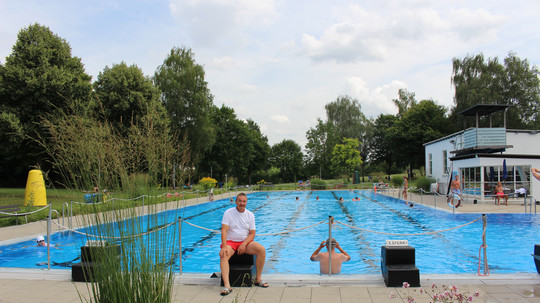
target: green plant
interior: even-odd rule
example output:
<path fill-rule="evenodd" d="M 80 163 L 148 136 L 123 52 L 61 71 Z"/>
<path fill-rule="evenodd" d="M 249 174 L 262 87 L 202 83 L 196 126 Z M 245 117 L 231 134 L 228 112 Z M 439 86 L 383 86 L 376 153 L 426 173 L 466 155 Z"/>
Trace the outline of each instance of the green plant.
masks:
<path fill-rule="evenodd" d="M 436 180 L 435 179 L 423 176 L 416 181 L 416 185 L 417 187 L 422 189 L 427 192 L 430 192 L 431 190 L 431 184 L 436 182 Z"/>
<path fill-rule="evenodd" d="M 404 181 L 402 176 L 396 175 L 398 176 L 392 176 L 391 178 L 391 182 L 394 186 L 399 187 L 403 185 Z"/>
<path fill-rule="evenodd" d="M 310 179 L 311 189 L 316 190 L 323 190 L 327 189 L 327 184 L 324 180 L 318 179 Z"/>

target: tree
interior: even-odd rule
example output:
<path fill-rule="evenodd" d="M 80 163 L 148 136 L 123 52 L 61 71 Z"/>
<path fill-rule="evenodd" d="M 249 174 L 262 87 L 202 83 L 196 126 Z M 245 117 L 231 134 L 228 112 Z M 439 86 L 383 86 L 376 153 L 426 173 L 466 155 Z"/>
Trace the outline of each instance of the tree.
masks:
<path fill-rule="evenodd" d="M 380 114 L 377 118 L 374 123 L 374 133 L 373 142 L 371 148 L 371 153 L 370 164 L 379 163 L 384 163 L 385 173 L 390 174 L 392 173 L 391 169 L 393 162 L 394 164 L 393 157 L 392 142 L 389 134 L 390 130 L 398 120 L 397 116 L 392 115 L 388 115 Z"/>
<path fill-rule="evenodd" d="M 193 162 L 196 163 L 201 155 L 212 147 L 216 139 L 216 130 L 211 120 L 211 115 L 213 103 L 213 97 L 208 89 L 204 70 L 202 66 L 195 63 L 194 55 L 190 49 L 180 48 L 175 47 L 171 51 L 169 55 L 158 68 L 155 73 L 154 80 L 156 85 L 162 92 L 161 99 L 166 108 L 172 123 L 173 130 L 183 135 L 187 136 L 191 149 Z"/>
<path fill-rule="evenodd" d="M 360 154 L 359 147 L 360 143 L 358 139 L 354 138 L 343 138 L 343 144 L 337 144 L 334 148 L 332 154 L 332 167 L 337 174 L 345 174 L 350 175 L 351 172 L 359 168 L 362 163 L 362 158 Z"/>
<path fill-rule="evenodd" d="M 331 175 L 331 160 L 333 147 L 340 142 L 338 138 L 338 131 L 334 125 L 330 122 L 323 122 L 319 117 L 317 120 L 317 124 L 314 128 L 310 128 L 306 133 L 306 137 L 308 141 L 306 145 L 306 165 L 310 175 L 318 175 L 321 179 L 323 176 L 330 177 Z"/>
<path fill-rule="evenodd" d="M 424 143 L 434 140 L 449 134 L 450 124 L 446 116 L 446 109 L 442 106 L 437 104 L 431 100 L 423 100 L 416 105 L 410 108 L 401 119 L 397 120 L 388 132 L 388 142 L 391 142 L 392 157 L 399 166 L 404 167 L 409 165 L 413 168 L 418 168 L 424 165 Z"/>
<path fill-rule="evenodd" d="M 303 156 L 301 151 L 301 147 L 295 142 L 291 140 L 284 139 L 283 141 L 272 146 L 271 151 L 272 151 L 270 161 L 271 165 L 278 168 L 281 174 L 282 182 L 296 182 L 301 170 L 302 166 L 302 162 Z"/>
<path fill-rule="evenodd" d="M 362 112 L 359 101 L 348 96 L 340 96 L 335 101 L 325 105 L 327 117 L 327 121 L 333 124 L 339 132 L 340 140 L 343 138 L 361 138 L 362 136 L 365 117 Z"/>
<path fill-rule="evenodd" d="M 402 117 L 409 109 L 417 104 L 417 102 L 415 98 L 415 93 L 409 91 L 405 89 L 399 89 L 398 92 L 398 99 L 394 99 L 392 100 L 398 109 L 398 113 L 397 115 L 398 117 Z"/>
<path fill-rule="evenodd" d="M 518 121 L 523 122 L 523 126 L 535 129 L 540 129 L 540 85 L 539 70 L 537 66 L 531 67 L 526 59 L 522 60 L 513 53 L 510 53 L 504 61 L 506 75 L 504 83 L 505 83 L 504 99 L 514 106 Z M 510 113 L 514 112 L 511 107 Z"/>
<path fill-rule="evenodd" d="M 372 124 L 365 116 L 362 112 L 360 103 L 356 100 L 348 96 L 341 96 L 336 99 L 336 101 L 330 103 L 325 106 L 328 122 L 331 122 L 335 126 L 338 131 L 338 142 L 341 142 L 345 138 L 356 138 L 363 144 L 358 148 L 365 160 L 369 156 L 370 150 L 370 144 L 372 140 L 373 133 Z M 360 166 L 362 179 L 364 179 L 364 165 Z"/>
<path fill-rule="evenodd" d="M 142 70 L 135 65 L 128 66 L 123 62 L 119 64 L 114 64 L 110 69 L 107 65 L 103 71 L 99 73 L 97 80 L 94 84 L 95 92 L 102 109 L 103 115 L 106 121 L 113 123 L 121 132 L 125 134 L 132 124 L 139 124 L 150 108 L 156 109 L 157 113 L 160 118 L 155 120 L 158 124 L 166 118 L 166 112 L 163 106 L 159 101 L 159 90 L 155 87 L 149 78 L 144 76 Z"/>
<path fill-rule="evenodd" d="M 455 88 L 454 106 L 451 116 L 453 123 L 460 125 L 464 118 L 457 116 L 459 112 L 477 104 L 508 104 L 513 106 L 508 109 L 506 124 L 508 128 L 539 128 L 538 115 L 540 107 L 540 88 L 539 71 L 536 66 L 530 67 L 527 60 L 521 60 L 514 53 L 509 53 L 503 64 L 499 63 L 498 57 L 485 59 L 483 55 L 467 56 L 463 59 L 453 58 L 453 66 L 452 83 Z M 493 122 L 502 126 L 503 114 L 493 117 Z M 486 118 L 482 123 L 487 124 Z"/>
<path fill-rule="evenodd" d="M 217 175 L 219 180 L 224 180 L 226 173 L 229 177 L 234 176 L 241 178 L 247 175 L 250 164 L 256 155 L 252 140 L 252 134 L 246 123 L 238 119 L 233 109 L 222 105 L 222 108 L 213 107 L 212 116 L 212 123 L 216 126 L 217 132 L 217 136 L 222 139 L 216 141 L 210 150 L 206 151 L 202 158 L 198 167 L 200 172 L 209 176 L 211 170 L 213 175 Z"/>
<path fill-rule="evenodd" d="M 40 126 L 41 119 L 57 115 L 60 109 L 67 108 L 75 108 L 82 112 L 87 112 L 91 104 L 91 77 L 85 73 L 84 67 L 80 59 L 71 55 L 71 47 L 66 41 L 53 33 L 49 28 L 36 23 L 23 29 L 19 33 L 11 54 L 6 58 L 5 65 L 0 65 L 0 111 L 11 116 L 11 121 L 18 120 L 18 124 L 22 129 L 23 139 L 20 150 L 15 148 L 10 151 L 10 155 L 1 155 L 10 157 L 15 160 L 8 164 L 11 172 L 7 175 L 0 175 L 1 183 L 11 180 L 18 185 L 23 184 L 29 167 L 33 165 L 40 165 L 45 169 L 47 161 L 43 149 L 33 141 L 45 134 Z"/>
<path fill-rule="evenodd" d="M 258 125 L 252 120 L 248 118 L 247 122 L 247 126 L 250 136 L 250 140 L 252 143 L 254 151 L 253 156 L 247 168 L 248 178 L 248 184 L 252 184 L 252 177 L 254 173 L 260 170 L 264 170 L 269 168 L 268 166 L 271 150 L 268 141 L 267 137 L 263 135 Z"/>

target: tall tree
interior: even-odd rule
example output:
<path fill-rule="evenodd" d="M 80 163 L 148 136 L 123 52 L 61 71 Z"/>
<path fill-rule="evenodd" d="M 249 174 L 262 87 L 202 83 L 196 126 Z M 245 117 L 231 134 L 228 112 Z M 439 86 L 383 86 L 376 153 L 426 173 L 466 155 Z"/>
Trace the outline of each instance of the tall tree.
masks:
<path fill-rule="evenodd" d="M 303 156 L 300 145 L 295 142 L 291 140 L 284 139 L 283 141 L 272 146 L 271 151 L 272 151 L 270 161 L 271 165 L 280 169 L 281 177 L 282 182 L 296 182 L 301 170 L 302 166 L 302 162 Z"/>
<path fill-rule="evenodd" d="M 393 152 L 393 158 L 399 167 L 411 166 L 411 168 L 418 168 L 424 165 L 424 143 L 434 140 L 449 134 L 450 123 L 446 116 L 446 109 L 442 106 L 437 104 L 431 100 L 423 100 L 408 110 L 402 118 L 395 122 L 393 126 L 389 130 L 388 138 Z"/>
<path fill-rule="evenodd" d="M 338 132 L 335 126 L 330 122 L 323 122 L 319 117 L 317 120 L 317 124 L 314 128 L 310 128 L 306 133 L 306 137 L 308 141 L 306 145 L 306 164 L 309 175 L 317 175 L 321 178 L 325 177 L 328 178 L 331 176 L 331 163 L 332 151 L 335 145 L 339 143 Z"/>
<path fill-rule="evenodd" d="M 332 154 L 332 167 L 336 173 L 336 174 L 341 175 L 346 174 L 348 177 L 355 170 L 359 168 L 362 163 L 362 158 L 360 154 L 359 147 L 360 143 L 358 139 L 354 138 L 343 138 L 343 144 L 337 144 L 334 148 Z"/>
<path fill-rule="evenodd" d="M 0 159 L 7 156 L 13 157 L 13 162 L 6 164 L 9 168 L 0 173 L 0 183 L 6 184 L 13 180 L 16 185 L 22 185 L 28 169 L 31 165 L 46 166 L 45 154 L 42 148 L 33 141 L 38 137 L 44 135 L 43 129 L 39 126 L 42 118 L 57 115 L 61 108 L 76 108 L 83 112 L 88 110 L 91 98 L 91 77 L 85 73 L 84 67 L 80 59 L 72 56 L 70 45 L 63 39 L 53 33 L 49 28 L 36 23 L 21 30 L 10 55 L 6 58 L 5 65 L 0 65 L 0 111 L 12 115 L 10 119 L 22 128 L 24 141 L 19 144 L 23 148 L 9 150 L 11 155 L 0 155 Z"/>
<path fill-rule="evenodd" d="M 259 127 L 253 120 L 249 119 L 247 121 L 247 126 L 250 136 L 250 140 L 252 143 L 254 151 L 253 156 L 247 168 L 248 184 L 252 184 L 252 175 L 258 171 L 268 169 L 271 150 L 270 146 L 269 146 L 267 137 L 263 135 Z"/>
<path fill-rule="evenodd" d="M 169 55 L 158 68 L 155 73 L 154 80 L 156 85 L 162 92 L 162 101 L 167 110 L 172 122 L 172 129 L 181 134 L 187 136 L 191 149 L 192 156 L 195 163 L 202 154 L 210 149 L 216 140 L 216 130 L 211 120 L 211 114 L 213 103 L 213 98 L 205 80 L 205 73 L 203 67 L 195 62 L 194 55 L 191 49 L 181 48 L 174 47 L 171 51 Z"/>
<path fill-rule="evenodd" d="M 220 180 L 224 180 L 226 175 L 230 177 L 234 176 L 240 179 L 247 175 L 249 166 L 255 155 L 255 149 L 252 143 L 250 130 L 246 123 L 238 119 L 233 109 L 222 105 L 222 108 L 213 107 L 212 116 L 212 123 L 216 126 L 217 132 L 217 136 L 222 140 L 217 140 L 210 150 L 206 151 L 198 167 L 199 171 L 207 175 L 211 172 Z"/>
<path fill-rule="evenodd" d="M 325 105 L 327 117 L 327 121 L 333 124 L 337 129 L 341 138 L 357 138 L 362 139 L 363 126 L 365 119 L 365 117 L 361 110 L 361 106 L 357 100 L 347 96 L 340 96 L 334 101 Z"/>
<path fill-rule="evenodd" d="M 390 136 L 389 137 L 390 130 L 398 120 L 397 116 L 391 115 L 380 114 L 375 121 L 374 126 L 374 138 L 372 143 L 370 163 L 384 163 L 385 173 L 390 174 L 392 173 L 391 169 L 393 162 L 393 155 L 392 142 Z"/>
<path fill-rule="evenodd" d="M 483 55 L 467 56 L 463 59 L 453 58 L 453 66 L 452 83 L 455 88 L 454 106 L 452 110 L 451 119 L 456 124 L 461 125 L 464 117 L 458 117 L 459 112 L 477 104 L 505 104 L 512 105 L 507 112 L 507 128 L 539 128 L 538 115 L 540 107 L 540 83 L 538 66 L 530 67 L 528 62 L 517 57 L 514 53 L 510 53 L 502 65 L 497 57 L 485 59 Z M 503 114 L 493 116 L 494 123 L 502 124 Z M 482 123 L 488 124 L 487 120 Z"/>
<path fill-rule="evenodd" d="M 409 109 L 417 104 L 417 102 L 415 98 L 415 94 L 414 92 L 410 92 L 406 89 L 399 89 L 398 92 L 398 99 L 394 99 L 392 100 L 398 109 L 398 113 L 397 115 L 398 117 L 402 117 Z"/>
<path fill-rule="evenodd" d="M 328 122 L 331 122 L 335 126 L 338 131 L 339 142 L 345 138 L 356 138 L 363 144 L 359 145 L 359 150 L 364 158 L 364 159 L 368 157 L 370 152 L 370 147 L 369 145 L 372 139 L 373 133 L 372 123 L 365 116 L 362 112 L 359 101 L 348 96 L 342 96 L 325 106 Z M 364 179 L 364 162 L 362 162 L 362 166 L 360 167 L 362 179 Z"/>
<path fill-rule="evenodd" d="M 166 118 L 164 106 L 159 102 L 159 90 L 153 84 L 150 78 L 146 77 L 140 68 L 135 65 L 128 66 L 123 62 L 119 64 L 114 64 L 110 69 L 108 66 L 98 75 L 97 80 L 94 84 L 95 91 L 99 104 L 101 104 L 103 115 L 106 121 L 113 123 L 121 132 L 125 134 L 132 124 L 139 124 L 144 116 L 148 114 L 149 108 L 154 108 L 159 115 L 162 116 L 160 120 L 156 120 L 156 124 Z"/>

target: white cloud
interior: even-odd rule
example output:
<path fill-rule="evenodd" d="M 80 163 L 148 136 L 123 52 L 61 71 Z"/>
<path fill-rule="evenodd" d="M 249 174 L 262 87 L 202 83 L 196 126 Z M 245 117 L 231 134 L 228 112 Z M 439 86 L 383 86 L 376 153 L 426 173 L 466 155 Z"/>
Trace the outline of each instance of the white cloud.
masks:
<path fill-rule="evenodd" d="M 271 24 L 276 16 L 274 0 L 260 0 L 256 1 L 244 0 L 170 0 L 169 5 L 171 15 L 183 26 L 187 26 L 194 44 L 199 47 L 232 46 L 244 45 L 247 39 L 247 34 L 245 31 L 254 27 Z"/>
<path fill-rule="evenodd" d="M 273 115 L 269 118 L 273 121 L 277 123 L 282 124 L 290 123 L 290 121 L 287 116 L 283 115 Z"/>
<path fill-rule="evenodd" d="M 397 99 L 397 93 L 400 88 L 406 88 L 406 84 L 400 81 L 392 81 L 391 83 L 371 89 L 370 89 L 368 85 L 361 77 L 354 76 L 347 79 L 343 89 L 343 93 L 353 98 L 358 100 L 361 105 L 362 112 L 368 117 L 376 118 L 380 113 L 387 114 L 395 114 L 397 111 L 391 99 Z"/>
<path fill-rule="evenodd" d="M 221 57 L 214 57 L 209 65 L 210 68 L 215 68 L 221 70 L 227 70 L 233 67 L 234 67 L 235 63 L 234 59 L 232 57 L 228 56 L 225 56 Z"/>
<path fill-rule="evenodd" d="M 429 48 L 434 47 L 433 43 L 441 40 L 471 47 L 471 43 L 476 45 L 496 39 L 501 26 L 507 21 L 506 17 L 480 9 L 463 8 L 450 10 L 450 13 L 432 6 L 431 2 L 423 1 L 409 7 L 405 4 L 398 6 L 387 6 L 386 9 L 366 8 L 356 4 L 336 10 L 336 15 L 342 16 L 320 33 L 303 33 L 300 38 L 300 46 L 298 53 L 306 56 L 315 61 L 323 61 L 328 60 L 340 63 L 354 63 L 362 61 L 384 61 L 399 52 L 412 47 L 416 48 L 420 47 Z"/>

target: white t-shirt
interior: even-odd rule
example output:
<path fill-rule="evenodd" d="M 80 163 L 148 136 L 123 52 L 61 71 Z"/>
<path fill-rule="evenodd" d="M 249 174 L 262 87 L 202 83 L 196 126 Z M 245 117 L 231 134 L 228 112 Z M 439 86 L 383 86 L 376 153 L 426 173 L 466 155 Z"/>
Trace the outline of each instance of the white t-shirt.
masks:
<path fill-rule="evenodd" d="M 229 226 L 229 229 L 227 235 L 227 240 L 238 242 L 242 242 L 247 238 L 249 234 L 249 230 L 255 230 L 255 218 L 252 212 L 246 209 L 243 213 L 238 212 L 237 208 L 231 208 L 226 210 L 223 216 L 222 223 Z"/>

